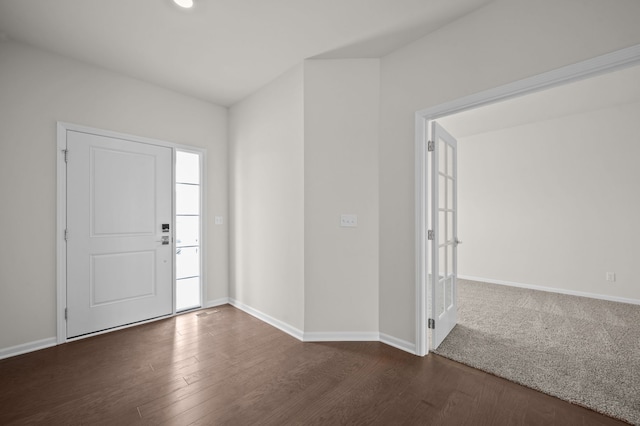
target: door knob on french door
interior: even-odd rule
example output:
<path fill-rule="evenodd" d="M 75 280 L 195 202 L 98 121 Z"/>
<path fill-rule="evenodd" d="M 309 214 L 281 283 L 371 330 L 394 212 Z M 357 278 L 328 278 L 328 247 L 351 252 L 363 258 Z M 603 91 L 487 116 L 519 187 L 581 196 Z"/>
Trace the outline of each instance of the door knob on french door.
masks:
<path fill-rule="evenodd" d="M 459 239 L 457 238 L 456 237 L 454 241 L 456 245 L 462 244 L 462 241 L 461 240 L 457 240 Z"/>

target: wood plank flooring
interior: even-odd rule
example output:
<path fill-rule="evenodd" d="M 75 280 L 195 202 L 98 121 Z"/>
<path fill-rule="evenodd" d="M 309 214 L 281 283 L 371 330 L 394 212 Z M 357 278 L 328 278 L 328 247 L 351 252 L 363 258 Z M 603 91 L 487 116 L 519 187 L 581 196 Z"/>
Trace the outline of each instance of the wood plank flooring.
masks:
<path fill-rule="evenodd" d="M 624 423 L 440 357 L 436 355 L 420 358 L 377 342 L 303 343 L 230 306 L 221 306 L 94 337 L 0 361 L 0 424 L 173 425 L 543 425 L 619 425 Z"/>

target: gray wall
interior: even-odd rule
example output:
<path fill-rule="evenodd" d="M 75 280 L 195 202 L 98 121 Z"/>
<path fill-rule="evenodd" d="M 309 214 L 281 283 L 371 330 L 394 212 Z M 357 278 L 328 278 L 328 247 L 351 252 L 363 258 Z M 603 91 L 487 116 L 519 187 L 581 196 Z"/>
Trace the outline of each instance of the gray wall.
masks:
<path fill-rule="evenodd" d="M 231 297 L 237 302 L 259 312 L 266 320 L 274 319 L 296 336 L 314 339 L 326 337 L 327 333 L 339 339 L 347 333 L 350 338 L 377 335 L 378 325 L 378 239 L 377 144 L 379 61 L 375 59 L 310 60 L 286 73 L 253 95 L 232 107 L 230 117 L 230 143 L 232 226 Z M 357 228 L 340 228 L 340 213 L 356 213 L 359 221 Z"/>
<path fill-rule="evenodd" d="M 231 235 L 231 274 L 230 295 L 234 300 L 292 327 L 299 333 L 304 328 L 304 156 L 303 99 L 303 66 L 299 65 L 249 97 L 233 106 L 230 111 L 230 127 Z"/>
<path fill-rule="evenodd" d="M 346 60 L 309 60 L 305 62 L 305 317 L 305 332 L 319 332 L 332 333 L 339 338 L 342 333 L 355 333 L 345 338 L 367 338 L 366 333 L 378 333 L 378 157 L 379 61 L 375 59 L 350 59 Z M 355 228 L 339 227 L 340 213 L 357 214 L 359 225 Z"/>

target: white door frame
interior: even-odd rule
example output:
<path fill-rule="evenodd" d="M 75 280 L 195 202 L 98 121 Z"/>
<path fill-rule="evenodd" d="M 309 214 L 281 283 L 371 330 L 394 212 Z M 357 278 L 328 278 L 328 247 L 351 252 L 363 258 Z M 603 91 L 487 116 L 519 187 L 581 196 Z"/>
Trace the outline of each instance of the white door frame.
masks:
<path fill-rule="evenodd" d="M 633 46 L 521 80 L 448 102 L 429 108 L 417 111 L 415 117 L 415 227 L 417 231 L 415 244 L 416 260 L 416 355 L 423 356 L 428 353 L 427 322 L 430 312 L 426 297 L 431 288 L 427 288 L 427 230 L 426 216 L 427 200 L 426 173 L 428 172 L 426 159 L 428 131 L 428 122 L 445 116 L 482 106 L 558 86 L 624 68 L 640 64 L 640 44 Z"/>
<path fill-rule="evenodd" d="M 201 182 L 200 186 L 201 196 L 201 260 L 201 299 L 203 304 L 206 299 L 206 248 L 206 172 L 206 149 L 149 138 L 115 132 L 64 122 L 57 122 L 57 192 L 56 233 L 56 261 L 57 305 L 56 314 L 57 336 L 57 344 L 61 344 L 66 342 L 125 328 L 155 320 L 144 321 L 69 339 L 67 338 L 65 312 L 67 296 L 67 265 L 65 234 L 67 210 L 66 205 L 67 192 L 65 159 L 66 139 L 68 130 L 93 134 L 112 138 L 121 139 L 164 147 L 172 148 L 172 164 L 175 169 L 175 154 L 176 150 L 198 153 L 201 158 Z M 174 170 L 172 170 L 172 181 L 174 182 L 172 206 L 172 226 L 175 231 L 175 183 Z M 173 300 L 172 315 L 176 315 L 175 306 L 175 290 L 176 286 L 175 273 L 175 254 L 173 260 Z M 69 153 L 70 159 L 74 153 Z M 171 245 L 175 248 L 175 242 Z"/>

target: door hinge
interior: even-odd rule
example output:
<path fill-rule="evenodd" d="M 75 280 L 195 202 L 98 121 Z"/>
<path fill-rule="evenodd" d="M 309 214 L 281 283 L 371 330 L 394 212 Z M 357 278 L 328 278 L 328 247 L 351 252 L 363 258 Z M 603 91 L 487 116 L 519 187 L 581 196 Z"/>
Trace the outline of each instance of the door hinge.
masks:
<path fill-rule="evenodd" d="M 435 149 L 435 145 L 434 141 L 428 141 L 427 146 L 428 152 L 433 152 Z"/>
<path fill-rule="evenodd" d="M 63 150 L 62 151 L 64 156 L 64 160 L 66 164 L 68 161 L 68 151 L 69 150 L 65 149 Z"/>
<path fill-rule="evenodd" d="M 68 308 L 65 308 L 64 315 L 65 320 L 69 319 L 68 318 Z"/>
<path fill-rule="evenodd" d="M 435 329 L 435 320 L 430 318 L 428 320 L 428 328 L 431 329 Z"/>
<path fill-rule="evenodd" d="M 428 235 L 428 240 L 433 240 L 434 238 L 434 231 L 432 230 L 428 230 L 427 237 Z"/>
<path fill-rule="evenodd" d="M 68 239 L 68 231 L 66 228 L 64 231 L 64 240 L 67 241 Z"/>

